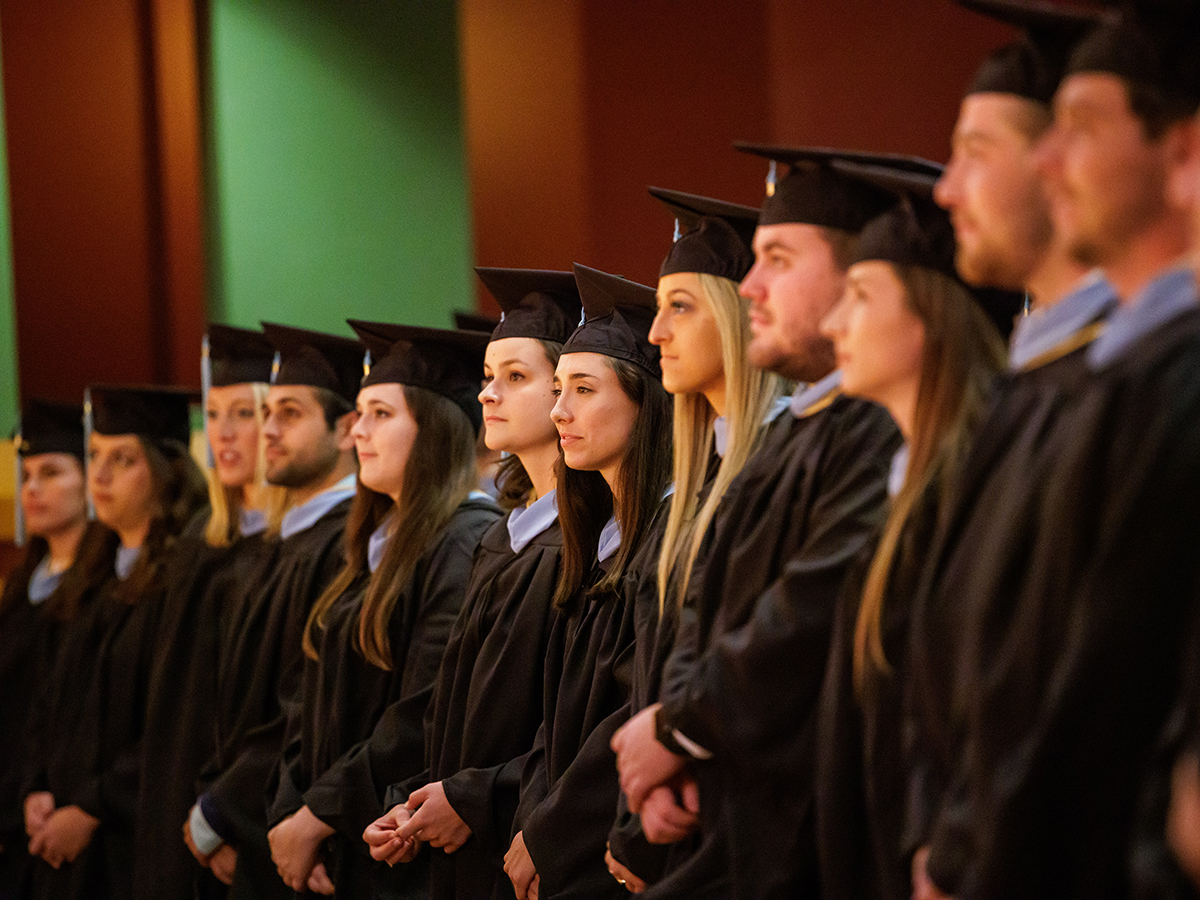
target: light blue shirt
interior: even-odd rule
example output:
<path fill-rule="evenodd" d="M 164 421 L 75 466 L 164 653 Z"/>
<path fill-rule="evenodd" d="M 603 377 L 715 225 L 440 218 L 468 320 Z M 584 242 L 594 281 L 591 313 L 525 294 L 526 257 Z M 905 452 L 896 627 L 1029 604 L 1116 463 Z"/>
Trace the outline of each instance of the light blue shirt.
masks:
<path fill-rule="evenodd" d="M 840 387 L 842 376 L 841 370 L 835 370 L 817 382 L 806 385 L 802 384 L 797 387 L 790 400 L 790 408 L 793 416 L 800 419 L 809 407 Z"/>
<path fill-rule="evenodd" d="M 725 457 L 728 444 L 728 424 L 725 416 L 720 416 L 715 419 L 713 424 L 714 434 L 714 447 L 717 453 L 721 458 Z M 790 407 L 791 399 L 787 397 L 781 397 L 776 399 L 774 403 L 768 411 L 763 424 L 768 424 L 774 421 L 782 412 Z"/>
<path fill-rule="evenodd" d="M 356 476 L 352 474 L 346 476 L 334 485 L 305 502 L 287 511 L 282 518 L 280 533 L 282 538 L 286 539 L 311 527 L 335 506 L 345 500 L 353 497 L 356 489 Z"/>
<path fill-rule="evenodd" d="M 1052 306 L 1034 309 L 1030 314 L 1019 319 L 1011 336 L 1008 368 L 1013 371 L 1022 369 L 1032 361 L 1055 348 L 1095 321 L 1106 318 L 1118 304 L 1115 292 L 1099 270 L 1092 270 L 1074 289 Z"/>
<path fill-rule="evenodd" d="M 260 533 L 266 529 L 267 523 L 267 515 L 265 511 L 260 509 L 247 509 L 243 508 L 240 513 L 239 532 L 242 537 L 248 537 Z"/>
<path fill-rule="evenodd" d="M 534 539 L 552 525 L 558 518 L 556 490 L 552 490 L 527 506 L 517 507 L 510 512 L 506 522 L 512 553 L 518 553 Z"/>
<path fill-rule="evenodd" d="M 369 537 L 367 559 L 369 571 L 375 573 L 382 561 L 383 556 L 390 542 L 392 536 L 391 531 L 392 522 L 394 513 L 390 511 Z"/>
<path fill-rule="evenodd" d="M 894 498 L 899 494 L 905 483 L 910 456 L 910 447 L 909 443 L 904 443 L 893 455 L 890 466 L 887 487 L 889 497 Z"/>
<path fill-rule="evenodd" d="M 61 580 L 62 573 L 50 572 L 51 560 L 48 553 L 36 568 L 30 578 L 28 586 L 28 599 L 31 604 L 35 605 L 39 604 L 49 597 L 57 588 Z"/>
<path fill-rule="evenodd" d="M 621 541 L 620 528 L 614 515 L 607 521 L 600 534 L 598 542 L 597 562 L 603 562 L 616 553 L 620 547 Z"/>
<path fill-rule="evenodd" d="M 1168 270 L 1154 279 L 1128 303 L 1117 307 L 1108 318 L 1104 332 L 1089 346 L 1086 359 L 1091 369 L 1100 370 L 1124 358 L 1143 337 L 1186 312 L 1197 307 L 1198 302 L 1195 278 L 1190 268 L 1180 265 Z"/>
<path fill-rule="evenodd" d="M 132 571 L 134 566 L 141 555 L 142 551 L 142 546 L 131 548 L 120 545 L 118 548 L 115 563 L 115 572 L 120 580 L 126 579 Z"/>

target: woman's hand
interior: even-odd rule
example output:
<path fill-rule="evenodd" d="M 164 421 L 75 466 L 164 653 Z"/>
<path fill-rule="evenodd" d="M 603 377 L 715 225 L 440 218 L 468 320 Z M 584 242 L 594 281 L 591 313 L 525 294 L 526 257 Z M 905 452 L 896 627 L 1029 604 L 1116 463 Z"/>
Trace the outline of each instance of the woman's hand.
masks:
<path fill-rule="evenodd" d="M 49 817 L 42 828 L 31 840 L 29 850 L 31 855 L 39 856 L 56 869 L 66 862 L 73 862 L 88 844 L 101 821 L 74 805 L 56 809 Z"/>
<path fill-rule="evenodd" d="M 626 888 L 629 892 L 637 894 L 643 892 L 646 886 L 644 882 L 612 856 L 611 850 L 606 849 L 605 860 L 608 870 L 615 880 Z"/>
<path fill-rule="evenodd" d="M 24 815 L 26 832 L 31 839 L 43 828 L 47 820 L 56 808 L 53 793 L 42 791 L 32 793 L 27 796 L 24 803 Z"/>
<path fill-rule="evenodd" d="M 334 829 L 323 822 L 305 806 L 270 830 L 268 837 L 272 858 L 283 881 L 294 891 L 302 892 L 307 888 L 310 875 L 317 864 L 321 843 L 334 833 Z"/>
<path fill-rule="evenodd" d="M 686 760 L 670 751 L 659 742 L 656 736 L 656 714 L 662 704 L 655 704 L 642 710 L 615 732 L 610 744 L 616 755 L 621 787 L 627 798 L 629 809 L 638 814 L 646 798 L 653 789 L 668 782 L 682 771 Z"/>
<path fill-rule="evenodd" d="M 455 853 L 471 835 L 471 830 L 455 811 L 446 797 L 443 785 L 440 781 L 425 786 L 411 793 L 405 805 L 411 817 L 397 832 L 397 837 L 423 841 L 434 847 L 442 848 L 446 853 Z"/>
<path fill-rule="evenodd" d="M 696 781 L 684 775 L 671 786 L 659 786 L 652 790 L 643 804 L 640 816 L 643 833 L 652 844 L 667 844 L 679 841 L 695 830 L 698 823 L 699 803 L 699 792 Z"/>
<path fill-rule="evenodd" d="M 328 873 L 324 862 L 317 862 L 314 867 L 308 879 L 308 887 L 309 891 L 321 895 L 332 896 L 335 892 L 335 887 Z"/>
<path fill-rule="evenodd" d="M 411 862 L 420 850 L 420 841 L 415 839 L 406 839 L 398 836 L 399 829 L 410 819 L 409 810 L 403 805 L 398 805 L 364 829 L 363 838 L 370 848 L 370 853 L 373 858 L 393 866 L 398 862 Z"/>
<path fill-rule="evenodd" d="M 504 858 L 504 870 L 513 884 L 516 900 L 537 900 L 538 892 L 538 877 L 535 866 L 526 848 L 522 832 L 517 832 Z"/>
<path fill-rule="evenodd" d="M 232 886 L 237 864 L 238 855 L 236 849 L 224 842 L 209 858 L 209 866 L 213 874 L 219 881 L 228 886 Z"/>
<path fill-rule="evenodd" d="M 927 864 L 930 853 L 930 846 L 921 846 L 914 855 L 912 865 L 913 900 L 954 900 L 951 896 L 943 893 L 930 878 L 927 871 Z"/>

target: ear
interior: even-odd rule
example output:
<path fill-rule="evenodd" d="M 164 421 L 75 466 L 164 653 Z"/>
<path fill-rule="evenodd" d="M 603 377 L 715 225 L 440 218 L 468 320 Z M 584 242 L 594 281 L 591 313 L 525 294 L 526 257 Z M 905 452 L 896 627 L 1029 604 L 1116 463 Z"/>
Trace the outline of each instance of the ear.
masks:
<path fill-rule="evenodd" d="M 1171 129 L 1166 188 L 1168 202 L 1173 209 L 1182 209 L 1195 216 L 1200 205 L 1200 118 L 1195 117 Z"/>
<path fill-rule="evenodd" d="M 338 418 L 335 425 L 335 434 L 339 451 L 352 451 L 355 447 L 355 440 L 351 432 L 357 421 L 358 413 L 355 409 Z"/>

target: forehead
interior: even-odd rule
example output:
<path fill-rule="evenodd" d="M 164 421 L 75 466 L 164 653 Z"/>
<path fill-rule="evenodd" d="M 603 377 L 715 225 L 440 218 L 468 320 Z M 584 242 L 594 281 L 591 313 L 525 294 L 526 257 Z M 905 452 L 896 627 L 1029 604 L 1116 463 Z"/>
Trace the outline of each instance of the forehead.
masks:
<path fill-rule="evenodd" d="M 666 297 L 673 291 L 682 290 L 694 295 L 700 295 L 702 291 L 699 276 L 690 272 L 679 272 L 663 276 L 658 280 L 657 295 L 660 300 Z"/>
<path fill-rule="evenodd" d="M 140 450 L 141 444 L 137 434 L 106 435 L 94 432 L 90 435 L 91 445 L 93 449 L 109 451 L 123 449 Z"/>
<path fill-rule="evenodd" d="M 208 400 L 210 404 L 224 405 L 242 402 L 254 403 L 255 399 L 254 387 L 248 383 L 209 387 Z"/>
<path fill-rule="evenodd" d="M 358 394 L 357 399 L 359 406 L 375 402 L 380 402 L 395 406 L 401 406 L 405 405 L 403 385 L 392 382 L 386 382 L 363 387 Z"/>
<path fill-rule="evenodd" d="M 508 337 L 492 340 L 487 346 L 485 352 L 485 364 L 494 368 L 498 367 L 506 363 L 515 361 L 528 365 L 535 365 L 539 359 L 544 359 L 547 354 L 538 340 L 528 337 Z"/>
<path fill-rule="evenodd" d="M 55 452 L 48 452 L 39 454 L 21 455 L 21 461 L 24 466 L 34 468 L 46 465 L 65 466 L 73 464 L 76 468 L 80 468 L 78 460 L 75 456 L 69 453 Z"/>
<path fill-rule="evenodd" d="M 609 365 L 607 357 L 602 354 L 591 352 L 571 352 L 561 356 L 556 368 L 555 377 L 564 380 L 571 377 L 581 377 L 585 375 L 598 378 L 603 378 L 611 374 L 615 379 L 615 374 Z"/>
<path fill-rule="evenodd" d="M 1015 139 L 1027 142 L 1018 124 L 1023 116 L 1037 115 L 1039 111 L 1037 104 L 1010 94 L 994 93 L 979 93 L 969 95 L 963 99 L 954 133 L 955 139 L 959 141 L 975 138 L 982 138 L 990 141 Z"/>
<path fill-rule="evenodd" d="M 1065 115 L 1087 115 L 1108 119 L 1134 118 L 1125 83 L 1118 75 L 1098 72 L 1086 72 L 1071 74 L 1062 82 L 1054 98 L 1054 107 L 1056 118 Z"/>
<path fill-rule="evenodd" d="M 280 405 L 288 403 L 307 408 L 315 408 L 320 406 L 314 387 L 305 385 L 272 385 L 268 391 L 267 402 L 271 405 Z"/>
<path fill-rule="evenodd" d="M 780 223 L 768 225 L 761 225 L 756 229 L 754 239 L 754 251 L 758 256 L 771 251 L 781 251 L 799 255 L 804 255 L 816 252 L 831 253 L 831 249 L 821 229 L 814 225 L 802 223 Z"/>

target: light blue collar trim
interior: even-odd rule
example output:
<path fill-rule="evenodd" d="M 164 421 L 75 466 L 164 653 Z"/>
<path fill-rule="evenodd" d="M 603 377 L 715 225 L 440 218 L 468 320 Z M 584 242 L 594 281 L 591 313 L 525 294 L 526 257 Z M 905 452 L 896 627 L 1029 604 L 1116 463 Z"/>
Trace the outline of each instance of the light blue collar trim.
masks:
<path fill-rule="evenodd" d="M 33 605 L 38 605 L 50 596 L 57 588 L 61 580 L 62 573 L 54 573 L 50 571 L 51 560 L 48 552 L 36 568 L 30 578 L 28 586 L 28 600 Z"/>
<path fill-rule="evenodd" d="M 115 570 L 117 577 L 121 580 L 125 580 L 131 573 L 142 552 L 142 547 L 129 548 L 121 545 L 118 547 L 115 562 Z"/>
<path fill-rule="evenodd" d="M 548 528 L 557 520 L 558 514 L 556 491 L 552 490 L 527 506 L 521 506 L 514 509 L 509 513 L 506 524 L 509 536 L 510 547 L 513 553 L 518 553 L 534 539 Z"/>
<path fill-rule="evenodd" d="M 892 457 L 889 473 L 887 487 L 889 497 L 894 498 L 899 494 L 905 483 L 910 456 L 910 447 L 909 443 L 904 443 Z"/>
<path fill-rule="evenodd" d="M 243 537 L 248 537 L 263 532 L 267 525 L 267 516 L 265 511 L 260 509 L 244 509 L 240 511 L 239 533 Z"/>
<path fill-rule="evenodd" d="M 790 409 L 793 416 L 800 419 L 812 405 L 840 387 L 842 376 L 841 370 L 836 370 L 815 383 L 807 385 L 802 384 L 798 386 L 790 399 Z"/>
<path fill-rule="evenodd" d="M 597 558 L 597 562 L 603 562 L 617 552 L 621 543 L 621 535 L 619 526 L 614 515 L 604 526 L 599 536 Z"/>
<path fill-rule="evenodd" d="M 1179 264 L 1156 278 L 1128 303 L 1117 307 L 1108 318 L 1104 331 L 1090 346 L 1087 352 L 1088 365 L 1094 370 L 1103 369 L 1128 355 L 1141 338 L 1175 318 L 1196 307 L 1198 302 L 1195 278 L 1191 268 Z"/>
<path fill-rule="evenodd" d="M 300 505 L 289 510 L 282 518 L 280 533 L 282 538 L 286 539 L 307 529 L 315 524 L 334 507 L 343 501 L 354 496 L 356 488 L 356 476 L 352 474 L 345 477 L 334 485 Z"/>
<path fill-rule="evenodd" d="M 469 492 L 468 499 L 473 500 L 495 501 L 493 495 L 482 489 L 477 489 Z"/>
<path fill-rule="evenodd" d="M 1107 318 L 1118 304 L 1115 292 L 1100 270 L 1093 270 L 1070 292 L 1052 306 L 1034 309 L 1030 314 L 1019 319 L 1010 338 L 1009 371 L 1016 371 L 1071 338 L 1082 329 L 1098 320 Z"/>
<path fill-rule="evenodd" d="M 369 537 L 367 558 L 369 571 L 374 574 L 381 563 L 392 536 L 391 529 L 395 512 L 389 512 Z"/>
<path fill-rule="evenodd" d="M 727 451 L 728 443 L 728 422 L 724 416 L 720 416 L 715 419 L 713 424 L 714 436 L 714 447 L 717 454 L 723 459 Z M 787 397 L 778 397 L 769 409 L 764 419 L 764 424 L 768 424 L 774 421 L 781 414 L 790 407 L 791 399 Z"/>

